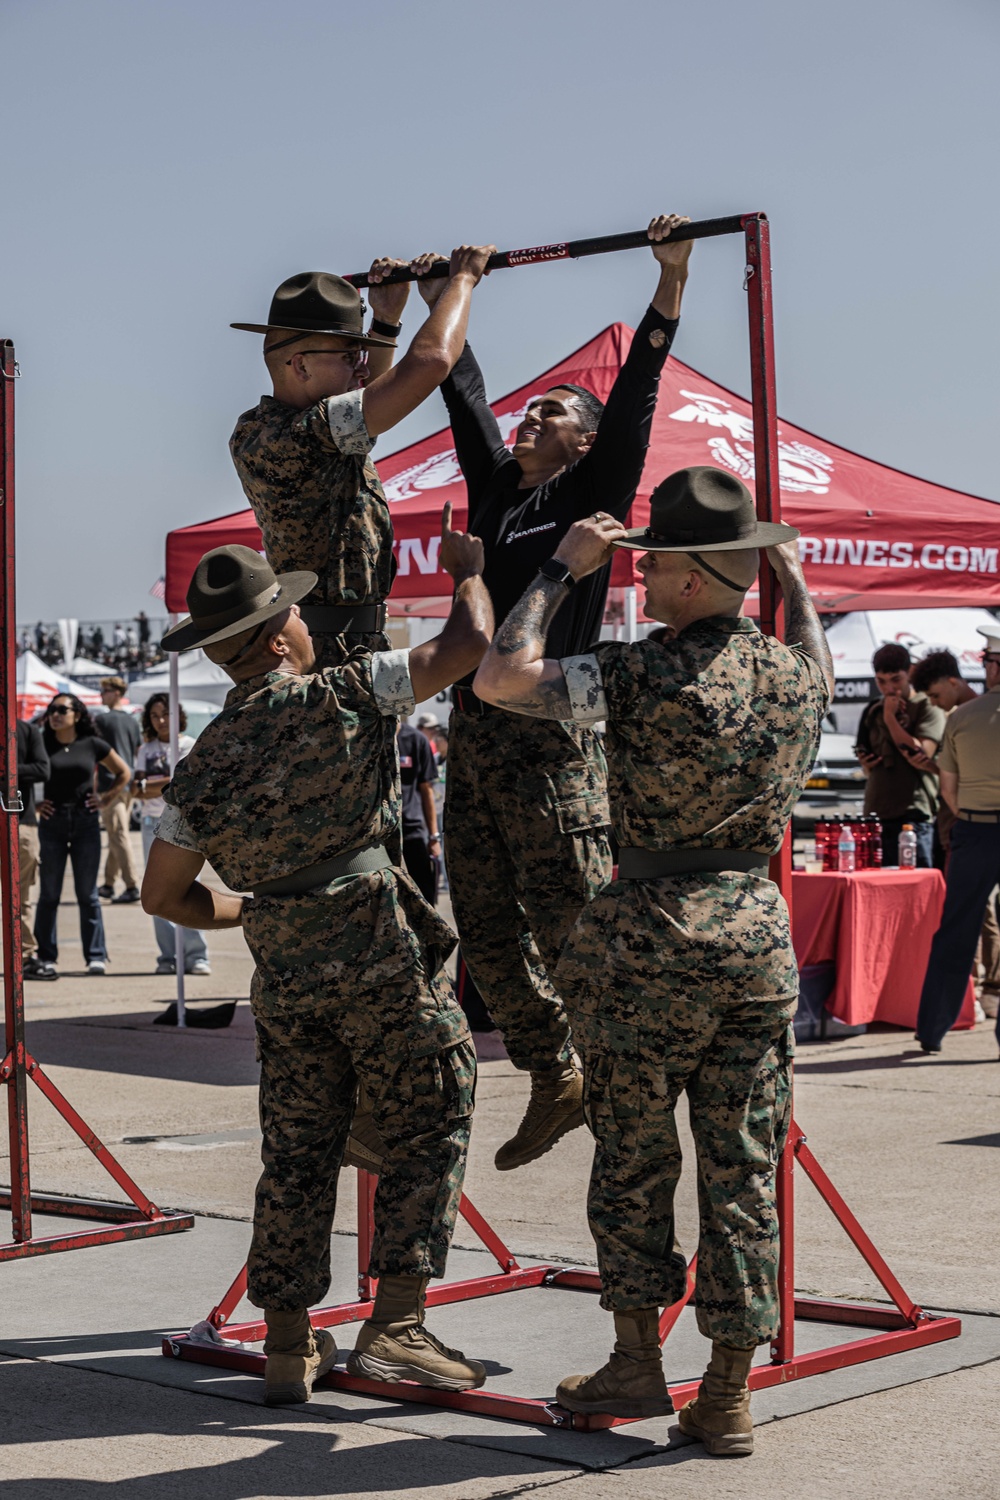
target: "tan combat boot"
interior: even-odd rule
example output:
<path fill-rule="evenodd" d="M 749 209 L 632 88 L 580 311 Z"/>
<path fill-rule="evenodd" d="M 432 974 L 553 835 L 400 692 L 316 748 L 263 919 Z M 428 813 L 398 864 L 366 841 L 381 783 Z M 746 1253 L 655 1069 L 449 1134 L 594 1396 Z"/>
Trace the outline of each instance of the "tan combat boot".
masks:
<path fill-rule="evenodd" d="M 710 1361 L 696 1397 L 678 1412 L 678 1423 L 683 1433 L 702 1442 L 707 1452 L 714 1456 L 747 1456 L 753 1452 L 753 1428 L 750 1413 L 750 1393 L 747 1380 L 756 1347 L 737 1348 L 714 1341 Z"/>
<path fill-rule="evenodd" d="M 614 1312 L 616 1339 L 614 1351 L 605 1365 L 593 1375 L 567 1377 L 557 1388 L 556 1399 L 565 1409 L 580 1413 L 601 1413 L 629 1417 L 650 1417 L 671 1414 L 674 1410 L 663 1373 L 659 1329 L 659 1309 L 654 1307 L 626 1312 Z"/>
<path fill-rule="evenodd" d="M 336 1358 L 337 1348 L 333 1335 L 326 1330 L 313 1330 L 306 1308 L 289 1311 L 265 1310 L 267 1334 L 263 1349 L 266 1356 L 265 1379 L 265 1404 L 270 1406 L 309 1402 L 315 1380 L 329 1370 Z"/>
<path fill-rule="evenodd" d="M 583 1079 L 576 1059 L 551 1068 L 531 1071 L 531 1094 L 525 1115 L 514 1137 L 501 1146 L 494 1157 L 497 1170 L 511 1170 L 543 1156 L 563 1135 L 583 1124 L 582 1097 Z"/>
<path fill-rule="evenodd" d="M 359 1089 L 355 1111 L 342 1163 L 376 1175 L 380 1173 L 385 1150 L 384 1143 L 375 1125 L 370 1101 L 364 1089 Z"/>
<path fill-rule="evenodd" d="M 438 1389 L 461 1390 L 479 1387 L 485 1382 L 486 1372 L 482 1364 L 446 1347 L 423 1326 L 426 1278 L 386 1275 L 380 1278 L 372 1318 L 364 1323 L 359 1331 L 354 1350 L 347 1359 L 348 1374 L 382 1382 L 407 1380 Z"/>

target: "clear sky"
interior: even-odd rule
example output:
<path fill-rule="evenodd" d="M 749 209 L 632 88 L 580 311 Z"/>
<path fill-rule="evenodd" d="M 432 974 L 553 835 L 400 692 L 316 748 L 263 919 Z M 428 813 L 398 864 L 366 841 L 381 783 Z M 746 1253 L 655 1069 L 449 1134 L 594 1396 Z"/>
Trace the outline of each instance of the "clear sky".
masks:
<path fill-rule="evenodd" d="M 945 484 L 1000 499 L 996 460 L 998 391 L 998 12 L 991 0 L 754 0 L 681 5 L 672 0 L 522 0 L 364 4 L 311 0 L 5 0 L 0 8 L 4 133 L 0 157 L 0 336 L 14 337 L 24 376 L 17 387 L 19 562 L 17 619 L 112 618 L 150 607 L 168 529 L 244 508 L 226 446 L 235 418 L 266 389 L 258 339 L 227 324 L 263 319 L 276 283 L 300 269 L 361 270 L 376 253 L 408 254 L 482 239 L 506 248 L 639 227 L 661 209 L 705 217 L 763 208 L 773 220 L 778 386 L 781 415 L 839 444 Z M 495 274 L 476 294 L 472 333 L 494 396 L 518 385 L 617 319 L 636 323 L 656 280 L 645 251 Z M 745 394 L 749 381 L 740 245 L 724 239 L 695 246 L 677 357 Z M 376 449 L 376 457 L 445 424 L 437 396 Z M 414 294 L 403 336 L 413 334 L 423 305 Z"/>

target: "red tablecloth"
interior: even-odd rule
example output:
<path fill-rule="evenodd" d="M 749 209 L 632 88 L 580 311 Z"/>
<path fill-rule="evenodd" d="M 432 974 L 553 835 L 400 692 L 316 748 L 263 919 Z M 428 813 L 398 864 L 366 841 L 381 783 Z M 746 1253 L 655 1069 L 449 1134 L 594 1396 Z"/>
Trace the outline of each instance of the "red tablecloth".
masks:
<path fill-rule="evenodd" d="M 833 961 L 836 965 L 836 983 L 826 1009 L 840 1021 L 853 1025 L 877 1021 L 913 1028 L 933 936 L 939 924 L 945 894 L 945 878 L 935 869 L 860 871 L 854 874 L 796 872 L 793 877 L 792 900 L 793 941 L 799 966 Z M 970 981 L 956 1029 L 966 1029 L 973 1025 L 974 990 Z"/>

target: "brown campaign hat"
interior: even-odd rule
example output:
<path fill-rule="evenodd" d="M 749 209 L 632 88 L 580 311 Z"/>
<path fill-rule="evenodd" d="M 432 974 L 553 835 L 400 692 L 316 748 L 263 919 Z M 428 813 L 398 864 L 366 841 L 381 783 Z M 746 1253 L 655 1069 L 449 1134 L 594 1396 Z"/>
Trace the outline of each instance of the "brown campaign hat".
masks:
<path fill-rule="evenodd" d="M 695 466 L 672 473 L 656 487 L 650 496 L 650 523 L 648 527 L 630 529 L 614 546 L 641 551 L 708 552 L 763 548 L 797 538 L 800 534 L 796 528 L 783 524 L 758 521 L 753 498 L 745 485 L 734 475 L 710 466 Z"/>
<path fill-rule="evenodd" d="M 267 323 L 231 323 L 231 328 L 265 334 L 272 330 L 336 335 L 358 341 L 363 346 L 394 346 L 394 340 L 363 333 L 363 317 L 366 307 L 357 288 L 342 278 L 326 272 L 303 272 L 289 278 L 278 287 L 272 299 Z"/>
<path fill-rule="evenodd" d="M 175 626 L 161 640 L 163 650 L 178 652 L 222 641 L 285 611 L 289 606 L 300 601 L 316 586 L 318 579 L 314 572 L 300 571 L 276 575 L 264 557 L 248 547 L 232 544 L 208 551 L 198 563 L 186 594 L 190 616 Z"/>

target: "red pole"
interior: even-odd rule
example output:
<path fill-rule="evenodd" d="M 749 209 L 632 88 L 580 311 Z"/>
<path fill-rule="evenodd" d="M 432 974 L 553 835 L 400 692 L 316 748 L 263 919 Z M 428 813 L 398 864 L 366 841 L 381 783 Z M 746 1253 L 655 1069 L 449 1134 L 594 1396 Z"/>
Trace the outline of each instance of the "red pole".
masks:
<path fill-rule="evenodd" d="M 765 215 L 757 214 L 744 219 L 746 254 L 745 282 L 748 298 L 757 513 L 760 520 L 775 523 L 781 520 L 769 224 Z M 778 1164 L 776 1190 L 780 1240 L 779 1285 L 780 1328 L 772 1347 L 772 1360 L 784 1363 L 794 1356 L 794 1152 L 788 1143 Z M 760 576 L 760 620 L 762 632 L 781 638 L 780 593 L 775 575 L 766 557 L 762 557 Z M 781 850 L 771 861 L 771 875 L 791 908 L 792 844 L 788 829 Z"/>
<path fill-rule="evenodd" d="M 17 370 L 12 340 L 1 340 L 0 347 L 0 452 L 2 456 L 2 488 L 0 492 L 0 573 L 5 593 L 0 608 L 0 891 L 2 895 L 2 929 L 4 957 L 4 998 L 7 1053 L 0 1074 L 8 1089 L 8 1120 L 11 1166 L 11 1204 L 13 1241 L 22 1242 L 32 1238 L 22 966 L 20 935 L 20 882 L 18 816 L 22 805 L 17 785 L 16 704 L 14 386 Z"/>

